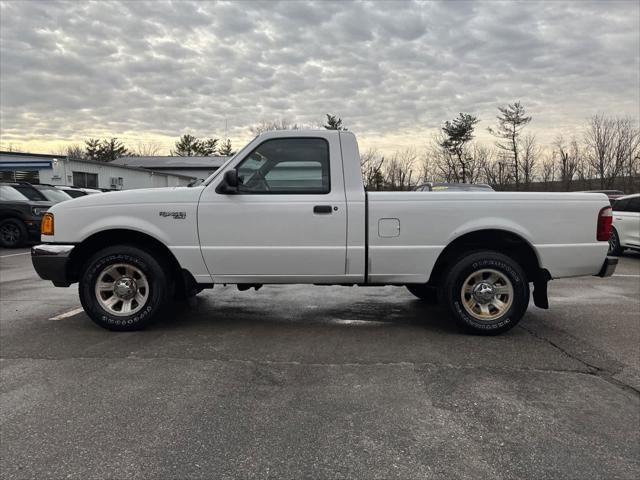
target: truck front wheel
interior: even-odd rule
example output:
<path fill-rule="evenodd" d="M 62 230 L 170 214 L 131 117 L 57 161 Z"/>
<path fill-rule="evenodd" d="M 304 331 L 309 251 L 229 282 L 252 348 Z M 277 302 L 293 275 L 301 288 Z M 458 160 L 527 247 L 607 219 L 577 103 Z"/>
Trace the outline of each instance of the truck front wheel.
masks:
<path fill-rule="evenodd" d="M 102 328 L 118 331 L 130 331 L 144 328 L 159 317 L 166 305 L 171 292 L 165 271 L 156 258 L 145 251 L 133 246 L 121 245 L 106 248 L 98 252 L 86 262 L 79 284 L 79 293 L 82 306 L 91 319 Z"/>
<path fill-rule="evenodd" d="M 442 291 L 443 303 L 448 309 L 456 322 L 466 330 L 476 334 L 491 335 L 502 333 L 514 327 L 520 320 L 528 307 L 529 297 L 529 286 L 525 275 L 519 264 L 511 258 L 494 251 L 479 251 L 468 255 L 457 261 L 446 277 Z"/>

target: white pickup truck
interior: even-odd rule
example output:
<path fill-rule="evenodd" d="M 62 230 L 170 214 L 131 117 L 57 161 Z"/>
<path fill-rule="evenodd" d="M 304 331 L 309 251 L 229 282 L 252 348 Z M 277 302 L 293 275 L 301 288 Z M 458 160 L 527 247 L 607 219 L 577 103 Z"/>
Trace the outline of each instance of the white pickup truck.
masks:
<path fill-rule="evenodd" d="M 493 334 L 509 330 L 521 319 L 529 304 L 531 283 L 535 305 L 548 309 L 546 286 L 551 278 L 591 275 L 610 276 L 618 260 L 607 257 L 612 214 L 606 195 L 590 193 L 430 192 L 366 192 L 362 182 L 358 144 L 351 132 L 325 131 L 277 131 L 260 134 L 199 186 L 134 190 L 86 196 L 54 205 L 42 221 L 42 244 L 32 248 L 32 263 L 40 276 L 62 287 L 79 281 L 79 295 L 85 311 L 98 325 L 113 330 L 133 330 L 147 325 L 164 312 L 170 299 L 190 296 L 218 284 L 236 284 L 240 290 L 271 284 L 321 284 L 372 286 L 393 285 L 406 286 L 413 294 L 429 303 L 441 302 L 460 325 L 474 333 Z"/>

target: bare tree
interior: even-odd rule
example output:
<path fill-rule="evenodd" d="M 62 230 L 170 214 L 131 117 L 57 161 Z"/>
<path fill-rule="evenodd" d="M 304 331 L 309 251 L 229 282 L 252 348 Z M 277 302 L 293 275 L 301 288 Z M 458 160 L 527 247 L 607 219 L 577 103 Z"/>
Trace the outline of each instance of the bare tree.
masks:
<path fill-rule="evenodd" d="M 385 173 L 385 187 L 394 190 L 409 190 L 414 187 L 419 177 L 416 173 L 415 168 L 415 164 L 417 159 L 417 155 L 414 149 L 406 149 L 395 153 L 386 164 Z"/>
<path fill-rule="evenodd" d="M 255 135 L 257 135 L 266 131 L 279 130 L 297 130 L 301 128 L 301 126 L 286 119 L 277 119 L 272 121 L 263 120 L 256 124 L 250 127 L 250 132 Z"/>
<path fill-rule="evenodd" d="M 142 156 L 155 156 L 159 155 L 160 151 L 162 150 L 162 146 L 157 142 L 149 142 L 145 143 L 143 142 L 139 142 L 133 152 L 135 155 Z"/>
<path fill-rule="evenodd" d="M 83 146 L 79 144 L 72 144 L 67 146 L 64 152 L 65 156 L 71 160 L 81 160 L 85 158 L 85 150 Z"/>
<path fill-rule="evenodd" d="M 531 182 L 532 182 L 535 176 L 535 172 L 538 158 L 540 153 L 540 149 L 536 142 L 536 137 L 532 134 L 528 134 L 523 137 L 521 143 L 521 156 L 519 168 L 520 170 L 520 176 L 524 184 L 526 190 L 529 190 Z"/>
<path fill-rule="evenodd" d="M 555 180 L 557 172 L 557 164 L 556 159 L 553 154 L 548 154 L 542 162 L 541 175 L 541 180 L 547 187 L 549 183 L 556 181 Z"/>
<path fill-rule="evenodd" d="M 527 126 L 533 117 L 526 115 L 525 109 L 518 100 L 514 104 L 509 104 L 505 107 L 497 107 L 501 114 L 497 116 L 498 125 L 494 128 L 489 128 L 489 132 L 503 140 L 496 143 L 498 148 L 510 153 L 511 157 L 516 189 L 519 188 L 520 181 L 519 150 L 519 139 L 522 129 Z"/>
<path fill-rule="evenodd" d="M 555 148 L 554 153 L 558 157 L 559 175 L 563 190 L 568 191 L 578 168 L 581 154 L 581 150 L 576 139 L 574 138 L 567 144 L 561 135 L 556 138 L 554 144 Z"/>
<path fill-rule="evenodd" d="M 636 124 L 629 118 L 618 118 L 616 124 L 615 163 L 620 165 L 620 170 L 618 175 L 625 177 L 625 188 L 631 188 L 633 177 L 639 176 L 640 170 L 640 130 Z"/>
<path fill-rule="evenodd" d="M 360 160 L 364 183 L 367 190 L 382 190 L 384 183 L 384 177 L 382 171 L 383 164 L 385 159 L 374 149 L 369 149 L 361 155 Z"/>
<path fill-rule="evenodd" d="M 622 172 L 624 163 L 619 152 L 619 120 L 612 118 L 606 117 L 602 114 L 597 114 L 590 119 L 585 132 L 585 141 L 587 148 L 587 155 L 589 160 L 595 171 L 597 177 L 600 181 L 600 189 L 611 188 L 615 177 Z"/>

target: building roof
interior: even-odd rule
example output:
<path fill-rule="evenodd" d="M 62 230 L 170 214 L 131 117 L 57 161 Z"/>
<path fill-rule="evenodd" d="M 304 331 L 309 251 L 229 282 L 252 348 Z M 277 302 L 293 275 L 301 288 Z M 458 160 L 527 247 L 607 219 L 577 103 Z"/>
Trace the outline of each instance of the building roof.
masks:
<path fill-rule="evenodd" d="M 219 168 L 230 157 L 222 156 L 193 156 L 189 157 L 173 156 L 138 156 L 134 157 L 122 157 L 112 162 L 114 164 L 151 169 L 198 169 Z"/>
<path fill-rule="evenodd" d="M 111 162 L 101 162 L 93 160 L 69 158 L 63 155 L 37 154 L 18 152 L 0 151 L 0 170 L 27 168 L 51 168 L 54 160 L 91 164 L 102 167 L 107 167 L 111 166 L 123 169 L 148 172 L 155 171 L 150 167 L 145 167 L 120 163 L 118 160 Z M 180 174 L 164 172 L 158 170 L 157 173 L 188 179 L 195 178 L 186 172 L 184 175 Z M 138 158 L 155 158 L 153 157 L 137 157 Z M 221 159 L 227 157 L 217 157 Z M 172 158 L 170 157 L 160 157 L 163 158 Z"/>

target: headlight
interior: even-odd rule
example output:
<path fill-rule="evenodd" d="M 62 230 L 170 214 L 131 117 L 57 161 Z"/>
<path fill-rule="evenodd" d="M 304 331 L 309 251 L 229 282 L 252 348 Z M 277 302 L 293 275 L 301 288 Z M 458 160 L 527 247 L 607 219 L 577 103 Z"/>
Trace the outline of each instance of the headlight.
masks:
<path fill-rule="evenodd" d="M 40 216 L 44 214 L 47 210 L 49 208 L 45 207 L 32 207 L 32 212 L 34 216 Z"/>
<path fill-rule="evenodd" d="M 54 217 L 52 213 L 45 213 L 42 219 L 41 226 L 41 235 L 54 235 Z"/>

